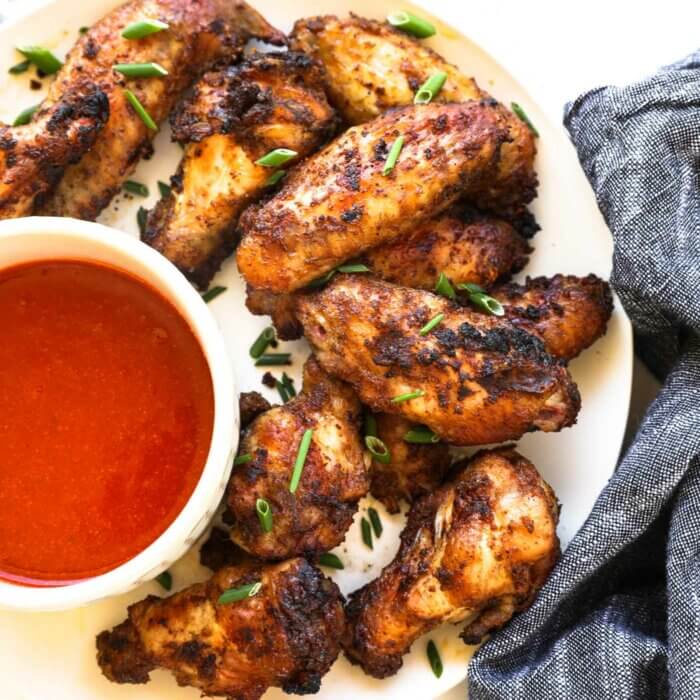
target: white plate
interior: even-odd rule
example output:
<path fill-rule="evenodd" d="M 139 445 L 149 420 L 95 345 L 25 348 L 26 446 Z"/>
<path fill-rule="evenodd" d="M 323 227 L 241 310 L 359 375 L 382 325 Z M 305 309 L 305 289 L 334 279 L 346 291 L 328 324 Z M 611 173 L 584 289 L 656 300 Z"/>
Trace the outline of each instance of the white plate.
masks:
<path fill-rule="evenodd" d="M 117 686 L 103 679 L 95 662 L 94 637 L 99 631 L 123 620 L 126 606 L 150 593 L 162 593 L 154 583 L 126 595 L 71 612 L 35 615 L 0 612 L 0 696 L 5 700 L 195 700 L 199 694 L 192 688 L 178 688 L 169 674 L 157 670 L 148 686 Z M 428 42 L 501 100 L 520 102 L 541 132 L 537 165 L 541 184 L 534 211 L 543 229 L 534 240 L 535 251 L 526 270 L 527 274 L 596 273 L 607 278 L 611 267 L 612 241 L 563 129 L 549 123 L 527 94 L 500 65 L 477 46 L 452 29 L 440 25 L 440 34 Z M 559 534 L 565 546 L 583 522 L 616 463 L 626 421 L 631 383 L 632 341 L 629 322 L 618 303 L 606 336 L 570 366 L 584 401 L 577 425 L 558 434 L 531 434 L 520 440 L 519 447 L 553 486 L 563 506 Z M 319 698 L 366 700 L 413 697 L 430 700 L 450 689 L 465 677 L 467 663 L 473 650 L 458 639 L 459 627 L 444 626 L 430 635 L 440 647 L 445 669 L 441 679 L 434 678 L 425 659 L 426 638 L 417 641 L 398 675 L 383 681 L 372 680 L 341 658 L 324 680 Z M 11 47 L 16 44 L 42 44 L 62 55 L 76 39 L 79 26 L 89 25 L 120 2 L 111 0 L 77 3 L 72 0 L 56 0 L 18 21 L 0 28 L 0 119 L 10 122 L 23 107 L 38 101 L 40 94 L 29 90 L 26 76 L 10 77 L 5 69 L 20 59 Z M 241 390 L 261 390 L 262 370 L 255 369 L 246 351 L 268 319 L 250 316 L 243 305 L 243 286 L 231 259 L 213 281 L 229 288 L 210 305 L 223 330 Z M 333 576 L 346 594 L 375 576 L 395 553 L 402 517 L 389 518 L 378 504 L 386 530 L 372 553 L 362 544 L 356 522 L 337 551 L 347 568 Z M 141 164 L 133 177 L 149 186 L 151 194 L 147 200 L 118 198 L 99 220 L 137 235 L 135 215 L 138 205 L 153 206 L 158 196 L 157 179 L 166 180 L 174 172 L 181 150 L 169 143 L 169 132 L 165 127 L 155 141 L 155 158 Z M 350 11 L 379 19 L 398 6 L 389 0 L 253 0 L 253 4 L 276 26 L 287 31 L 296 18 L 321 13 L 346 14 Z M 176 588 L 208 574 L 198 564 L 195 550 L 172 569 Z M 302 341 L 284 346 L 295 353 L 294 375 L 299 385 L 299 370 L 308 350 Z M 268 699 L 283 697 L 275 689 L 264 696 Z M 362 504 L 360 515 L 371 503 L 370 498 Z"/>

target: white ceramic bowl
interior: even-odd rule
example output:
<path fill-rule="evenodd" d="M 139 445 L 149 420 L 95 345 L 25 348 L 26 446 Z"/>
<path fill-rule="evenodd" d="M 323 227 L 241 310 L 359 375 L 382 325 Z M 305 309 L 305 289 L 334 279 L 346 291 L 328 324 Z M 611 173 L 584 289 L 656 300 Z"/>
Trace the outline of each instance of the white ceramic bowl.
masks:
<path fill-rule="evenodd" d="M 101 262 L 126 271 L 149 283 L 170 300 L 189 323 L 204 350 L 212 378 L 214 397 L 214 424 L 209 454 L 201 476 L 190 498 L 178 516 L 156 541 L 129 561 L 102 575 L 76 583 L 58 587 L 28 587 L 0 581 L 0 606 L 30 611 L 60 610 L 80 606 L 99 599 L 124 592 L 157 576 L 185 553 L 209 523 L 222 498 L 238 443 L 239 417 L 232 369 L 219 328 L 201 297 L 177 269 L 153 249 L 124 233 L 96 223 L 56 217 L 29 217 L 0 222 L 0 269 L 27 262 L 42 260 L 71 259 Z"/>

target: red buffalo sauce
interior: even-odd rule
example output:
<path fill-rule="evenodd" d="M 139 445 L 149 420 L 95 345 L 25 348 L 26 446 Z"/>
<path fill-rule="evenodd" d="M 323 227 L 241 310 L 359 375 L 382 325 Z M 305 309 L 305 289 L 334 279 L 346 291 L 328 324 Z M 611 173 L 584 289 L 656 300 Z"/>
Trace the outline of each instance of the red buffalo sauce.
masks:
<path fill-rule="evenodd" d="M 87 578 L 109 570 L 133 557 L 156 539 L 178 515 L 197 484 L 209 451 L 213 422 L 213 389 L 206 358 L 192 330 L 172 304 L 147 284 L 116 269 L 90 262 L 46 261 L 0 270 L 0 578 L 33 585 L 49 585 Z"/>

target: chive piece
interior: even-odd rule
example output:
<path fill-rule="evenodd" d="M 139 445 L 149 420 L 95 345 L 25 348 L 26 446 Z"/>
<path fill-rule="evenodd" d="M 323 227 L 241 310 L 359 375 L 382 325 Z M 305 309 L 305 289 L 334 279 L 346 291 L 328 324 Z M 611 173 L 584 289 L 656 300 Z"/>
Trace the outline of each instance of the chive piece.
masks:
<path fill-rule="evenodd" d="M 406 442 L 414 444 L 433 444 L 440 441 L 440 437 L 426 426 L 416 426 L 405 433 L 403 440 Z"/>
<path fill-rule="evenodd" d="M 319 556 L 318 561 L 319 564 L 326 567 L 340 570 L 344 569 L 344 565 L 338 556 L 332 553 L 324 553 Z"/>
<path fill-rule="evenodd" d="M 257 366 L 274 366 L 291 365 L 291 353 L 268 353 L 262 355 L 256 359 L 255 364 Z"/>
<path fill-rule="evenodd" d="M 367 448 L 370 452 L 375 460 L 383 464 L 389 464 L 391 461 L 391 455 L 389 450 L 385 443 L 381 439 L 375 436 L 366 435 L 364 439 Z"/>
<path fill-rule="evenodd" d="M 300 442 L 297 455 L 294 466 L 292 475 L 289 486 L 290 493 L 294 494 L 298 487 L 303 469 L 312 439 L 313 433 L 313 429 L 307 429 L 304 433 Z"/>
<path fill-rule="evenodd" d="M 129 39 L 139 39 L 144 37 L 164 30 L 169 28 L 168 24 L 159 20 L 151 19 L 145 19 L 128 25 L 122 32 L 122 37 Z"/>
<path fill-rule="evenodd" d="M 419 389 L 414 391 L 405 393 L 392 398 L 391 401 L 393 403 L 399 403 L 416 398 L 423 397 L 426 391 Z"/>
<path fill-rule="evenodd" d="M 237 588 L 228 589 L 222 593 L 218 599 L 218 604 L 229 604 L 234 602 L 238 602 L 247 598 L 255 596 L 262 589 L 262 583 L 258 581 L 258 582 L 247 584 Z"/>
<path fill-rule="evenodd" d="M 296 397 L 297 393 L 293 383 L 295 381 L 287 375 L 286 372 L 283 372 L 282 379 L 282 383 L 290 397 Z"/>
<path fill-rule="evenodd" d="M 8 71 L 10 74 L 17 75 L 21 74 L 27 71 L 31 65 L 31 61 L 26 60 L 12 66 Z"/>
<path fill-rule="evenodd" d="M 436 315 L 422 327 L 419 333 L 421 336 L 425 336 L 438 325 L 441 323 L 444 318 L 444 313 L 439 313 Z"/>
<path fill-rule="evenodd" d="M 271 151 L 254 162 L 257 164 L 266 167 L 279 167 L 298 155 L 296 151 L 284 148 L 279 148 Z"/>
<path fill-rule="evenodd" d="M 392 145 L 384 165 L 382 173 L 386 176 L 393 170 L 396 164 L 404 143 L 404 136 L 398 136 Z"/>
<path fill-rule="evenodd" d="M 273 327 L 269 326 L 264 328 L 260 334 L 251 346 L 249 352 L 252 359 L 257 359 L 263 354 L 270 344 L 275 338 L 275 331 Z"/>
<path fill-rule="evenodd" d="M 387 17 L 388 22 L 395 27 L 418 38 L 426 38 L 436 34 L 436 29 L 431 23 L 424 19 L 405 11 L 398 11 L 390 14 Z"/>
<path fill-rule="evenodd" d="M 365 544 L 368 548 L 373 550 L 373 545 L 371 525 L 364 516 L 361 520 L 361 531 L 362 539 Z"/>
<path fill-rule="evenodd" d="M 435 291 L 441 295 L 450 299 L 453 300 L 457 297 L 454 289 L 450 281 L 447 277 L 444 272 L 441 272 L 436 283 L 435 287 Z"/>
<path fill-rule="evenodd" d="M 363 264 L 359 263 L 351 264 L 342 265 L 337 268 L 337 272 L 346 273 L 360 273 L 371 272 L 370 268 Z"/>
<path fill-rule="evenodd" d="M 376 418 L 372 412 L 366 411 L 364 415 L 364 432 L 365 436 L 373 437 L 377 437 L 377 423 Z"/>
<path fill-rule="evenodd" d="M 286 174 L 284 170 L 278 170 L 270 175 L 266 180 L 263 186 L 270 187 L 276 185 Z"/>
<path fill-rule="evenodd" d="M 112 67 L 114 71 L 118 72 L 129 78 L 141 78 L 162 77 L 168 75 L 168 71 L 158 63 L 149 63 L 115 64 Z"/>
<path fill-rule="evenodd" d="M 155 581 L 162 587 L 166 590 L 170 591 L 172 587 L 172 574 L 168 571 L 164 571 L 155 578 Z"/>
<path fill-rule="evenodd" d="M 136 96 L 131 90 L 125 89 L 123 91 L 128 101 L 136 113 L 141 119 L 148 129 L 157 131 L 158 127 Z"/>
<path fill-rule="evenodd" d="M 244 453 L 246 454 L 239 455 L 234 459 L 233 466 L 236 466 L 248 463 L 253 460 L 253 455 L 249 453 Z"/>
<path fill-rule="evenodd" d="M 336 274 L 336 269 L 332 269 L 332 270 L 310 282 L 307 286 L 307 288 L 312 289 L 319 288 L 323 286 L 330 281 L 330 279 Z"/>
<path fill-rule="evenodd" d="M 124 190 L 132 194 L 138 195 L 143 197 L 147 197 L 149 195 L 149 191 L 146 185 L 135 181 L 128 180 L 123 183 L 122 187 Z"/>
<path fill-rule="evenodd" d="M 166 198 L 170 195 L 172 190 L 170 186 L 164 182 L 159 180 L 157 184 L 158 184 L 158 188 L 161 196 L 161 198 Z"/>
<path fill-rule="evenodd" d="M 443 664 L 438 650 L 433 640 L 429 640 L 427 646 L 427 655 L 432 671 L 437 678 L 440 678 L 443 672 Z"/>
<path fill-rule="evenodd" d="M 383 531 L 383 528 L 379 514 L 372 506 L 368 510 L 368 514 L 370 522 L 376 538 L 380 538 Z"/>
<path fill-rule="evenodd" d="M 52 52 L 45 48 L 37 46 L 24 46 L 16 48 L 19 53 L 20 53 L 46 75 L 50 75 L 55 73 L 61 68 L 63 64 Z"/>
<path fill-rule="evenodd" d="M 89 27 L 87 26 L 81 26 L 78 31 L 81 35 L 85 34 L 89 31 Z"/>
<path fill-rule="evenodd" d="M 428 78 L 415 94 L 414 100 L 414 104 L 428 104 L 438 95 L 444 84 L 447 78 L 447 74 L 441 71 L 434 74 Z"/>
<path fill-rule="evenodd" d="M 256 510 L 262 530 L 267 533 L 271 532 L 273 525 L 273 519 L 270 504 L 265 499 L 259 498 L 256 501 Z"/>
<path fill-rule="evenodd" d="M 538 131 L 524 110 L 519 104 L 515 102 L 511 102 L 511 108 L 514 113 L 520 120 L 524 122 L 535 136 L 535 137 L 539 137 L 540 135 Z"/>
<path fill-rule="evenodd" d="M 20 112 L 13 122 L 12 126 L 19 126 L 28 124 L 34 114 L 39 108 L 40 104 L 36 104 L 27 108 Z"/>
<path fill-rule="evenodd" d="M 141 205 L 137 211 L 137 224 L 142 238 L 145 233 L 147 221 L 148 211 L 143 207 Z"/>
<path fill-rule="evenodd" d="M 503 316 L 505 311 L 501 303 L 497 300 L 490 296 L 478 285 L 470 283 L 463 283 L 456 286 L 459 289 L 467 291 L 469 301 L 475 306 L 486 312 L 496 316 Z"/>
<path fill-rule="evenodd" d="M 283 383 L 279 380 L 275 380 L 275 386 L 278 392 L 283 403 L 287 403 L 291 398 L 287 391 L 287 390 Z"/>
<path fill-rule="evenodd" d="M 214 299 L 227 290 L 227 288 L 222 286 L 214 286 L 209 289 L 201 295 L 204 302 L 207 303 L 211 302 Z"/>

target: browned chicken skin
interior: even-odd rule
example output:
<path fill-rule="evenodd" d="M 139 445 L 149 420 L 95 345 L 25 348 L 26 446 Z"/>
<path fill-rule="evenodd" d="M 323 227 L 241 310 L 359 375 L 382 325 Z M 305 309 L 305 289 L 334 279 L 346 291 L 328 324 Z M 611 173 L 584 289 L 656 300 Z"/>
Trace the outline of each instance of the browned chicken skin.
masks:
<path fill-rule="evenodd" d="M 38 213 L 87 219 L 94 219 L 118 191 L 123 181 L 135 167 L 141 157 L 149 153 L 154 132 L 148 128 L 126 100 L 124 88 L 132 91 L 157 124 L 164 120 L 181 94 L 203 70 L 219 57 L 231 58 L 253 36 L 281 45 L 285 38 L 242 0 L 131 0 L 112 11 L 90 28 L 69 53 L 63 66 L 49 90 L 45 105 L 55 104 L 79 82 L 90 79 L 109 96 L 110 117 L 88 154 L 67 169 L 55 191 Z M 128 79 L 113 70 L 114 64 L 157 62 L 168 71 L 168 76 L 156 78 Z M 168 23 L 168 29 L 137 40 L 121 37 L 122 30 L 131 23 L 145 18 L 157 19 Z"/>
<path fill-rule="evenodd" d="M 247 563 L 222 569 L 207 582 L 193 585 L 165 599 L 151 596 L 129 607 L 127 620 L 110 631 L 104 631 L 97 638 L 98 662 L 105 676 L 114 683 L 148 683 L 150 671 L 159 667 L 172 671 L 179 685 L 193 686 L 206 695 L 227 697 L 231 700 L 258 700 L 269 687 L 280 687 L 289 693 L 301 694 L 318 692 L 322 675 L 327 672 L 339 653 L 339 639 L 343 625 L 342 597 L 336 585 L 303 559 L 293 559 L 276 565 Z M 230 604 L 217 603 L 220 596 L 225 590 L 257 582 L 263 583 L 258 594 Z"/>
<path fill-rule="evenodd" d="M 242 210 L 266 191 L 266 182 L 275 169 L 256 165 L 255 161 L 276 148 L 291 149 L 303 158 L 321 146 L 334 132 L 336 125 L 335 113 L 328 104 L 322 88 L 321 69 L 311 58 L 299 53 L 290 52 L 273 54 L 252 54 L 241 63 L 205 74 L 196 85 L 194 94 L 182 104 L 171 118 L 174 139 L 184 146 L 184 155 L 173 183 L 172 193 L 160 201 L 148 218 L 144 239 L 179 267 L 197 285 L 205 289 L 223 259 L 233 250 L 237 220 Z"/>
<path fill-rule="evenodd" d="M 346 609 L 347 625 L 342 645 L 348 658 L 370 675 L 380 678 L 395 674 L 402 665 L 402 657 L 418 637 L 444 622 L 467 623 L 462 635 L 466 643 L 476 643 L 486 634 L 501 627 L 516 613 L 528 607 L 548 576 L 559 554 L 559 544 L 556 532 L 558 505 L 553 491 L 542 479 L 533 465 L 510 447 L 480 452 L 469 461 L 456 465 L 454 474 L 445 485 L 416 502 L 410 510 L 397 555 L 379 577 L 351 595 Z"/>
<path fill-rule="evenodd" d="M 228 488 L 227 502 L 232 541 L 260 559 L 282 559 L 297 555 L 313 556 L 330 550 L 341 542 L 350 526 L 360 500 L 369 490 L 368 468 L 359 431 L 361 406 L 352 389 L 344 383 L 327 376 L 312 356 L 305 365 L 303 390 L 296 398 L 257 417 L 244 432 L 239 449 L 240 454 L 252 454 L 253 460 L 234 468 Z M 314 432 L 297 491 L 293 495 L 289 489 L 295 461 L 303 434 L 309 428 Z M 272 531 L 263 532 L 256 510 L 256 501 L 261 497 L 271 506 L 273 521 Z"/>

